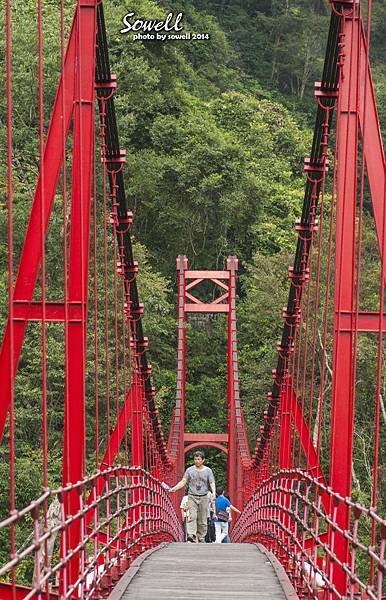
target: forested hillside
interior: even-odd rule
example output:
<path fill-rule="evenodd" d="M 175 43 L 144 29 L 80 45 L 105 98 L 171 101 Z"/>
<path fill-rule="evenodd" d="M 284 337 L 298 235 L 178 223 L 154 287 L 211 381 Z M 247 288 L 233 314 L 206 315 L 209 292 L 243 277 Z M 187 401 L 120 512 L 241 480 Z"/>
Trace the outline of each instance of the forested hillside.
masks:
<path fill-rule="evenodd" d="M 287 300 L 287 273 L 295 243 L 293 224 L 300 211 L 303 194 L 303 158 L 309 152 L 314 114 L 313 84 L 321 75 L 330 10 L 327 0 L 192 0 L 180 1 L 133 0 L 129 4 L 114 0 L 104 1 L 112 71 L 117 74 L 116 109 L 122 147 L 126 149 L 125 183 L 129 205 L 134 213 L 134 242 L 140 265 L 139 290 L 146 309 L 144 325 L 149 341 L 159 408 L 167 428 L 175 395 L 176 315 L 175 261 L 178 254 L 186 254 L 192 268 L 222 268 L 229 253 L 239 256 L 238 319 L 242 397 L 251 442 L 254 446 L 271 380 L 282 323 L 280 313 Z M 37 59 L 29 60 L 36 45 L 35 3 L 27 0 L 14 15 L 14 31 L 18 41 L 14 48 L 14 118 L 15 256 L 19 253 L 38 170 L 38 109 L 36 99 Z M 191 319 L 188 324 L 187 430 L 221 432 L 226 428 L 226 319 Z M 33 326 L 23 352 L 17 384 L 18 454 L 18 506 L 40 493 L 40 479 L 39 360 L 37 345 L 38 328 Z M 133 41 L 119 31 L 128 8 L 142 18 L 162 18 L 170 11 L 184 13 L 184 30 L 209 33 L 209 41 Z M 51 457 L 50 483 L 60 480 L 60 450 L 63 407 L 62 339 L 60 328 L 48 327 L 51 376 L 48 385 L 50 435 L 59 452 Z M 48 123 L 60 66 L 60 36 L 56 2 L 44 2 L 45 43 L 52 51 L 45 54 L 45 110 Z M 373 11 L 373 68 L 383 129 L 386 130 L 386 3 L 376 2 Z M 59 268 L 54 243 L 46 245 L 51 298 L 61 298 Z M 1 272 L 0 277 L 1 326 L 5 320 L 7 296 L 6 245 L 0 245 Z M 1 154 L 0 236 L 6 239 L 6 201 L 5 156 Z M 369 487 L 367 468 L 359 455 L 355 469 L 363 482 L 364 501 L 368 501 Z M 49 240 L 61 239 L 59 199 Z M 1 146 L 5 147 L 5 95 L 0 96 L 1 125 L 0 134 Z M 0 469 L 6 469 L 6 444 L 1 445 Z M 70 24 L 73 7 L 68 5 L 65 10 Z M 212 454 L 211 461 L 223 461 L 223 457 Z M 2 496 L 1 512 L 6 507 Z"/>

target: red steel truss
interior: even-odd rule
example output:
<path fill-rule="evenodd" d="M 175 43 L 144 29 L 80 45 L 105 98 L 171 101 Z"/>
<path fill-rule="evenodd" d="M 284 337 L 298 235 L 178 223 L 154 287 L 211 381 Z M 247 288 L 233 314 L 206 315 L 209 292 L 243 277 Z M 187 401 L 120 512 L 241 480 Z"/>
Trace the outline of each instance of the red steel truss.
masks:
<path fill-rule="evenodd" d="M 250 460 L 249 448 L 240 400 L 240 384 L 238 362 L 236 316 L 236 277 L 238 265 L 237 257 L 229 257 L 227 261 L 227 270 L 221 271 L 188 270 L 188 259 L 184 256 L 179 256 L 177 260 L 178 284 L 178 338 L 176 403 L 169 436 L 168 447 L 171 455 L 177 460 L 177 477 L 182 477 L 184 470 L 184 456 L 187 450 L 202 446 L 212 446 L 227 452 L 228 458 L 228 491 L 234 502 L 241 506 L 243 502 L 242 470 L 249 466 Z M 189 434 L 185 432 L 186 345 L 186 337 L 185 326 L 187 313 L 224 313 L 228 315 L 228 433 L 219 435 L 206 433 Z M 210 302 L 203 302 L 195 294 L 200 283 L 209 281 L 220 290 L 220 295 Z M 219 440 L 227 442 L 227 448 L 218 444 Z M 184 441 L 195 442 L 184 449 Z"/>
<path fill-rule="evenodd" d="M 331 446 L 330 459 L 330 484 L 333 490 L 345 497 L 351 497 L 351 488 L 354 432 L 356 371 L 354 363 L 356 339 L 366 321 L 372 320 L 366 330 L 379 334 L 379 351 L 382 343 L 382 335 L 386 330 L 383 323 L 383 306 L 384 280 L 380 292 L 380 311 L 369 314 L 365 312 L 359 315 L 357 280 L 355 270 L 357 248 L 355 244 L 358 190 L 357 178 L 360 172 L 358 129 L 363 143 L 363 159 L 366 165 L 371 196 L 380 257 L 381 271 L 385 270 L 385 198 L 385 164 L 368 58 L 367 44 L 359 7 L 353 5 L 342 19 L 341 35 L 342 43 L 342 67 L 337 108 L 337 146 L 338 166 L 337 170 L 336 251 L 335 261 L 334 330 Z M 338 512 L 338 524 L 344 531 L 350 528 L 350 507 L 346 507 Z M 348 542 L 342 534 L 337 552 L 338 559 L 348 561 Z M 345 590 L 346 576 L 342 574 L 336 583 L 339 590 Z M 378 372 L 376 396 L 380 394 L 380 372 Z M 377 478 L 377 457 L 374 466 L 374 473 Z M 378 438 L 379 422 L 374 433 Z M 377 487 L 377 479 L 374 480 L 374 491 Z"/>
<path fill-rule="evenodd" d="M 288 305 L 283 311 L 284 326 L 282 339 L 278 347 L 278 361 L 264 424 L 252 459 L 258 490 L 251 497 L 234 533 L 234 540 L 264 540 L 286 566 L 296 587 L 315 597 L 316 577 L 328 596 L 341 597 L 358 593 L 374 598 L 382 596 L 386 524 L 373 509 L 365 510 L 351 500 L 355 430 L 364 417 L 356 409 L 360 336 L 369 333 L 377 334 L 374 346 L 376 382 L 374 386 L 372 436 L 372 507 L 377 507 L 381 389 L 383 357 L 386 212 L 385 162 L 369 62 L 368 48 L 371 14 L 371 7 L 367 6 L 367 24 L 363 22 L 362 2 L 353 1 L 331 1 L 332 13 L 323 79 L 314 86 L 318 107 L 311 157 L 305 160 L 306 188 L 302 216 L 294 227 L 299 235 L 294 264 L 290 269 L 290 291 Z M 365 227 L 370 231 L 364 215 L 366 183 L 371 197 L 375 237 L 379 252 L 379 270 L 378 309 L 362 309 L 364 289 L 361 251 Z M 335 111 L 336 135 L 332 179 L 328 179 L 328 147 Z M 330 474 L 324 474 L 321 466 L 323 445 L 322 430 L 330 429 L 328 442 L 329 460 L 323 459 Z M 357 574 L 358 554 L 368 568 L 367 585 Z M 331 420 L 326 411 L 328 377 L 331 385 Z M 366 545 L 362 531 L 371 529 L 371 547 Z M 332 354 L 331 365 L 329 361 L 329 346 Z"/>
<path fill-rule="evenodd" d="M 251 457 L 241 403 L 241 385 L 238 361 L 236 309 L 237 257 L 229 256 L 224 271 L 189 270 L 186 256 L 177 257 L 178 315 L 176 401 L 167 445 L 158 412 L 142 322 L 144 307 L 140 302 L 136 280 L 139 267 L 133 256 L 131 233 L 133 217 L 127 206 L 123 175 L 126 156 L 119 144 L 114 101 L 117 82 L 110 69 L 102 2 L 79 0 L 65 47 L 65 18 L 61 3 L 61 72 L 48 130 L 44 133 L 43 16 L 41 1 L 37 5 L 38 41 L 39 173 L 20 257 L 16 252 L 13 185 L 17 164 L 13 159 L 12 56 L 12 10 L 6 0 L 8 219 L 8 314 L 0 355 L 0 437 L 9 447 L 9 512 L 0 523 L 0 532 L 9 549 L 9 561 L 0 566 L 1 598 L 105 598 L 138 554 L 165 541 L 182 541 L 177 500 L 166 492 L 161 482 L 174 482 L 183 474 L 186 453 L 197 447 L 212 446 L 227 454 L 228 490 L 233 502 L 244 509 L 232 532 L 232 542 L 259 541 L 278 556 L 300 596 L 338 598 L 358 596 L 380 600 L 384 593 L 386 522 L 379 514 L 379 453 L 384 363 L 386 244 L 386 169 L 369 60 L 371 4 L 355 0 L 330 0 L 331 20 L 323 75 L 315 87 L 317 113 L 311 154 L 305 161 L 306 184 L 302 214 L 295 227 L 298 237 L 294 262 L 289 272 L 290 288 L 273 382 L 254 452 Z M 228 431 L 221 434 L 185 432 L 186 358 L 186 315 L 190 313 L 225 313 L 228 319 Z M 33 408 L 41 420 L 42 495 L 24 508 L 17 507 L 18 433 L 18 379 L 31 324 L 39 329 L 41 358 L 41 400 Z M 55 409 L 63 423 L 61 482 L 50 470 L 55 450 L 50 429 L 51 325 L 63 330 L 63 403 Z M 354 440 L 360 422 L 366 420 L 371 439 L 366 459 L 372 470 L 369 509 L 351 499 L 356 454 Z M 48 234 L 58 196 L 62 202 L 61 261 L 55 253 L 55 266 L 63 270 L 62 299 L 51 299 Z M 368 415 L 358 414 L 360 350 L 364 335 L 373 340 L 373 397 L 368 403 Z M 378 250 L 379 282 L 369 295 L 366 288 L 366 270 L 361 253 L 365 230 Z M 200 301 L 197 289 L 205 281 L 218 288 L 219 296 L 210 302 Z M 20 585 L 20 577 L 31 571 L 29 585 Z M 335 124 L 335 147 L 329 150 L 331 133 Z M 95 103 L 99 110 L 99 127 L 95 125 Z M 103 286 L 96 274 L 103 273 Z"/>
<path fill-rule="evenodd" d="M 4 432 L 8 413 L 10 417 L 7 435 L 10 431 L 11 499 L 15 496 L 14 464 L 17 458 L 12 443 L 15 427 L 14 399 L 18 365 L 29 322 L 41 323 L 43 375 L 42 379 L 43 485 L 47 485 L 47 471 L 50 451 L 47 409 L 47 323 L 65 324 L 63 430 L 62 488 L 44 494 L 41 499 L 20 513 L 14 511 L 11 501 L 12 516 L 0 525 L 10 528 L 12 561 L 9 565 L 15 584 L 17 569 L 24 556 L 35 555 L 32 597 L 40 589 L 48 596 L 54 584 L 62 597 L 77 597 L 85 586 L 96 597 L 113 586 L 112 576 L 144 549 L 167 539 L 181 539 L 176 513 L 170 513 L 170 519 L 159 518 L 171 504 L 154 479 L 175 478 L 173 464 L 167 452 L 151 382 L 151 366 L 146 357 L 147 343 L 141 324 L 143 308 L 139 301 L 136 280 L 138 265 L 133 258 L 130 231 L 133 218 L 127 208 L 122 173 L 126 157 L 117 140 L 114 106 L 115 77 L 110 73 L 102 6 L 93 0 L 81 0 L 77 6 L 66 49 L 62 48 L 62 70 L 47 136 L 39 132 L 42 161 L 15 283 L 10 286 L 9 316 L 0 353 L 1 402 L 0 407 L 0 432 Z M 63 301 L 50 302 L 46 274 L 47 234 L 61 175 L 63 191 L 63 258 L 64 268 Z M 19 524 L 30 514 L 35 525 L 34 541 L 21 556 L 15 554 L 15 537 Z M 90 433 L 90 392 L 87 388 L 87 378 L 94 378 L 94 413 L 91 419 L 94 437 L 96 477 L 84 479 L 90 468 L 85 425 Z M 56 496 L 59 500 L 61 525 L 53 524 L 49 537 L 42 534 L 42 527 L 48 528 L 48 501 Z M 107 434 L 103 458 L 99 460 L 101 416 L 101 373 L 105 369 L 103 419 Z M 49 538 L 54 545 L 59 530 L 64 532 L 60 537 L 60 567 L 49 569 Z M 96 275 L 99 267 L 105 273 L 104 310 L 101 318 Z M 96 144 L 101 148 L 103 190 L 96 190 Z M 94 100 L 99 104 L 100 121 L 99 140 L 94 127 Z M 71 129 L 72 165 L 66 165 L 66 146 Z M 98 250 L 98 225 L 103 231 L 103 257 Z M 103 216 L 98 217 L 96 195 L 102 196 Z M 42 299 L 35 301 L 39 268 Z M 89 544 L 94 547 L 92 562 L 86 565 Z M 86 361 L 93 344 L 94 350 L 93 368 Z M 122 459 L 140 471 L 117 466 Z M 156 503 L 146 515 L 149 493 Z M 109 266 L 113 272 L 111 277 L 113 292 L 109 295 Z M 104 341 L 97 333 L 104 319 Z M 110 477 L 115 477 L 116 490 L 111 494 Z M 109 301 L 113 306 L 114 313 L 109 327 Z M 108 251 L 109 226 L 114 250 Z M 40 107 L 42 112 L 43 83 L 40 79 Z M 114 360 L 110 348 L 112 335 L 115 343 Z M 105 350 L 103 370 L 101 363 L 101 344 Z M 108 518 L 100 521 L 98 506 Z M 12 153 L 12 140 L 9 135 L 8 152 Z M 116 424 L 111 428 L 112 411 Z M 126 533 L 119 528 L 126 522 Z M 114 392 L 111 381 L 112 374 L 115 381 Z M 92 307 L 88 304 L 92 293 Z"/>

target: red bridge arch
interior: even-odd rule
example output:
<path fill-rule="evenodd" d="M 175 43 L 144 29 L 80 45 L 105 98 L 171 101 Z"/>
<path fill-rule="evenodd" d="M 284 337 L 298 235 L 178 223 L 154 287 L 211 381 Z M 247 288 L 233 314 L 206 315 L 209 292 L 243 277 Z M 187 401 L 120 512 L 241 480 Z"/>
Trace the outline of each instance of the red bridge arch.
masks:
<path fill-rule="evenodd" d="M 213 441 L 211 442 L 203 442 L 205 443 L 198 442 L 194 442 L 190 444 L 184 448 L 184 454 L 196 448 L 204 446 L 208 446 L 213 447 L 218 449 L 226 454 L 228 454 L 228 449 L 223 445 L 217 442 Z"/>

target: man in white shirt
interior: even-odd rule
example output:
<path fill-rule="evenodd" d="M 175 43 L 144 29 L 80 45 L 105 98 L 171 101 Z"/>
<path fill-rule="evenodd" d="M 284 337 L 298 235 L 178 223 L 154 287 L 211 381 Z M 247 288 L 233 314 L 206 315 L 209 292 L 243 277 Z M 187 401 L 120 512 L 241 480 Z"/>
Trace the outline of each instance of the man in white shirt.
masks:
<path fill-rule="evenodd" d="M 184 535 L 185 542 L 186 541 L 187 529 L 187 521 L 189 516 L 188 501 L 188 496 L 187 494 L 182 497 L 180 506 L 182 519 Z"/>
<path fill-rule="evenodd" d="M 205 540 L 207 544 L 208 543 L 211 543 L 215 541 L 215 530 L 214 523 L 213 519 L 215 511 L 215 500 L 214 500 L 212 492 L 208 492 L 209 503 L 208 508 L 208 528 Z"/>

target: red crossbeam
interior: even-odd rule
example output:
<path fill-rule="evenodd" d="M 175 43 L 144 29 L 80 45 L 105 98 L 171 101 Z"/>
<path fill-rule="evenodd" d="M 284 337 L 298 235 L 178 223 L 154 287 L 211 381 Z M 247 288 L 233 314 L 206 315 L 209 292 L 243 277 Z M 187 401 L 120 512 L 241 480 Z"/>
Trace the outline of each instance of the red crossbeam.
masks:
<path fill-rule="evenodd" d="M 355 311 L 351 312 L 342 310 L 337 314 L 339 331 L 342 332 L 347 332 L 355 330 L 362 333 L 378 332 L 380 328 L 382 332 L 386 332 L 386 313 L 383 313 L 381 317 L 379 312 L 360 312 L 356 313 Z"/>
<path fill-rule="evenodd" d="M 228 442 L 228 433 L 222 433 L 221 434 L 215 433 L 186 433 L 185 431 L 184 438 L 184 442 L 203 442 L 201 443 L 208 442 Z"/>
<path fill-rule="evenodd" d="M 67 306 L 62 302 L 48 302 L 44 303 L 44 319 L 49 322 L 79 322 L 82 320 L 85 308 L 85 305 L 80 302 L 75 301 L 73 302 L 68 302 Z M 14 301 L 13 317 L 15 321 L 42 321 L 43 317 L 43 304 L 40 302 L 19 301 Z"/>
<path fill-rule="evenodd" d="M 228 308 L 227 304 L 219 304 L 211 303 L 207 304 L 202 302 L 195 304 L 185 304 L 185 311 L 188 313 L 228 313 Z"/>
<path fill-rule="evenodd" d="M 31 593 L 32 589 L 25 586 L 18 585 L 14 585 L 10 583 L 0 581 L 0 596 L 1 600 L 24 600 L 29 593 Z M 44 592 L 44 598 L 47 598 L 47 600 L 58 600 L 60 595 L 52 592 L 48 593 Z"/>
<path fill-rule="evenodd" d="M 230 276 L 229 271 L 215 271 L 189 270 L 185 270 L 185 277 L 187 280 L 192 279 L 211 280 L 217 279 L 224 280 L 229 280 Z"/>

